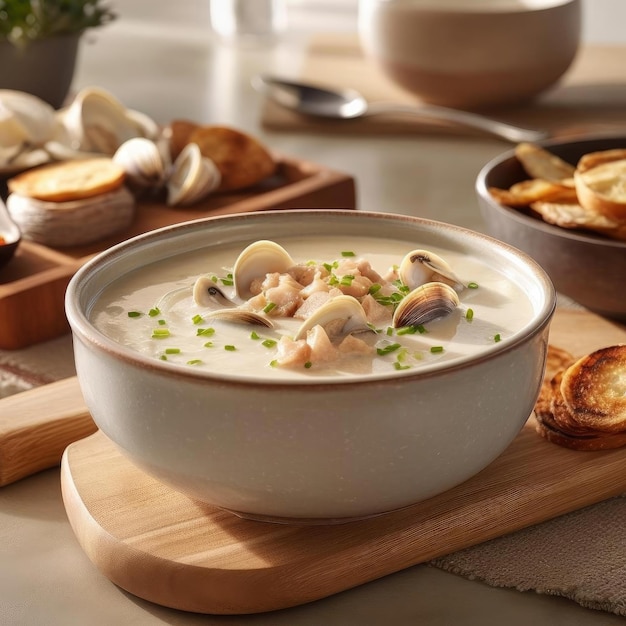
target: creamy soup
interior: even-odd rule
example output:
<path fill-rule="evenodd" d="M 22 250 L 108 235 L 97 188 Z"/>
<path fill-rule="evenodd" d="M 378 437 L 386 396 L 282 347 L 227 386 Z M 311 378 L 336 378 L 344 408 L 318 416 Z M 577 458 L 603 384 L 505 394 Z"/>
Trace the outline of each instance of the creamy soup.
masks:
<path fill-rule="evenodd" d="M 459 361 L 486 351 L 515 337 L 533 319 L 533 307 L 528 296 L 498 269 L 453 251 L 429 247 L 429 251 L 445 259 L 462 285 L 456 287 L 459 302 L 452 312 L 417 326 L 392 327 L 391 318 L 395 304 L 377 295 L 375 284 L 370 290 L 389 311 L 388 319 L 384 317 L 353 333 L 366 349 L 340 352 L 335 359 L 320 360 L 313 359 L 294 364 L 281 361 L 281 344 L 293 342 L 305 320 L 280 316 L 270 309 L 259 313 L 271 320 L 272 327 L 215 319 L 212 313 L 223 308 L 248 306 L 235 294 L 232 279 L 233 266 L 245 246 L 226 246 L 191 252 L 149 265 L 119 278 L 104 291 L 91 312 L 92 323 L 105 335 L 150 357 L 183 367 L 196 368 L 222 376 L 261 378 L 265 380 L 297 380 L 344 379 L 412 374 Z M 397 269 L 404 257 L 416 247 L 415 243 L 381 239 L 324 237 L 313 240 L 296 237 L 278 241 L 295 262 L 304 266 L 316 264 L 328 267 L 330 272 L 348 258 L 365 261 L 381 275 L 397 282 Z M 200 304 L 194 297 L 194 285 L 201 276 L 214 283 L 226 300 Z M 340 275 L 332 278 L 336 287 L 353 279 Z"/>

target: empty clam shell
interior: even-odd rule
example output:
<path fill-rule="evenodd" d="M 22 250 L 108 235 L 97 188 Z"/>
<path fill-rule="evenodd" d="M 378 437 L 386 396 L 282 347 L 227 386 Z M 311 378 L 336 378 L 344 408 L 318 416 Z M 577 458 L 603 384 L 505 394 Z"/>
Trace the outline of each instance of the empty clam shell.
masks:
<path fill-rule="evenodd" d="M 463 284 L 453 271 L 449 264 L 443 258 L 436 254 L 427 250 L 418 249 L 410 252 L 403 258 L 398 270 L 398 274 L 403 283 L 408 286 L 411 290 L 426 283 L 435 281 L 444 282 L 459 290 L 463 288 Z"/>
<path fill-rule="evenodd" d="M 365 311 L 360 303 L 356 298 L 346 295 L 340 295 L 329 300 L 313 312 L 300 327 L 294 339 L 297 340 L 305 338 L 307 332 L 317 325 L 326 327 L 332 324 L 332 335 L 344 336 L 356 332 L 371 331 Z"/>
<path fill-rule="evenodd" d="M 234 304 L 215 283 L 212 279 L 207 276 L 200 276 L 195 282 L 193 288 L 193 296 L 194 302 L 200 306 L 209 307 L 218 305 L 222 307 L 235 306 Z"/>
<path fill-rule="evenodd" d="M 126 141 L 135 137 L 155 138 L 156 124 L 146 116 L 128 109 L 110 93 L 102 89 L 94 87 L 88 87 L 81 90 L 68 107 L 58 112 L 58 121 L 63 130 L 59 134 L 57 141 L 65 146 L 66 150 L 72 150 L 79 154 L 87 152 L 111 155 Z"/>
<path fill-rule="evenodd" d="M 53 136 L 56 124 L 55 111 L 49 104 L 35 96 L 24 92 L 12 90 L 0 89 L 0 145 L 5 146 L 25 144 L 32 146 L 41 146 Z"/>
<path fill-rule="evenodd" d="M 112 157 L 113 161 L 122 167 L 126 174 L 126 180 L 130 186 L 138 190 L 147 189 L 157 189 L 163 186 L 166 176 L 166 167 L 161 153 L 156 143 L 149 139 L 141 137 L 136 137 L 126 141 L 120 146 Z"/>
<path fill-rule="evenodd" d="M 168 206 L 187 205 L 195 203 L 207 196 L 219 186 L 221 175 L 214 162 L 210 159 L 202 155 L 197 144 L 188 143 L 173 163 L 171 174 L 167 182 L 167 202 Z"/>
<path fill-rule="evenodd" d="M 450 285 L 440 282 L 429 282 L 414 289 L 403 298 L 395 309 L 392 322 L 393 327 L 397 328 L 420 325 L 450 314 L 459 304 L 459 298 L 457 293 Z"/>
<path fill-rule="evenodd" d="M 48 162 L 51 158 L 42 147 L 55 133 L 56 122 L 54 109 L 47 103 L 33 95 L 19 91 L 0 89 L 0 173 L 12 173 Z"/>
<path fill-rule="evenodd" d="M 233 276 L 236 295 L 245 300 L 251 298 L 250 286 L 255 279 L 262 279 L 269 273 L 284 273 L 296 264 L 287 251 L 281 245 L 269 240 L 260 240 L 251 244 L 240 253 L 233 267 Z"/>
<path fill-rule="evenodd" d="M 238 308 L 226 308 L 222 309 L 218 309 L 205 314 L 205 318 L 211 318 L 233 323 L 257 325 L 269 328 L 273 328 L 274 325 L 272 321 L 263 315 L 250 310 Z"/>

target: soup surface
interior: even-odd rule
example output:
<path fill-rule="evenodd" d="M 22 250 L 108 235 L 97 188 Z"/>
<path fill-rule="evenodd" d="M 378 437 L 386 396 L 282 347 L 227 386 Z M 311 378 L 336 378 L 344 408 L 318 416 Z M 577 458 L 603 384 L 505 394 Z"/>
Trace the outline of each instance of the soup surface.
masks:
<path fill-rule="evenodd" d="M 281 356 L 281 345 L 292 342 L 305 320 L 278 316 L 269 311 L 265 314 L 274 323 L 272 328 L 211 318 L 211 312 L 222 307 L 220 303 L 200 304 L 194 298 L 193 287 L 200 277 L 209 277 L 226 297 L 240 307 L 232 282 L 233 266 L 245 245 L 229 245 L 186 253 L 151 264 L 122 276 L 106 288 L 90 312 L 91 321 L 104 335 L 147 356 L 179 366 L 198 368 L 219 376 L 249 379 L 311 381 L 397 376 L 431 370 L 494 349 L 501 342 L 511 341 L 533 319 L 533 307 L 528 295 L 499 268 L 451 250 L 429 247 L 430 251 L 445 259 L 464 286 L 457 289 L 460 304 L 449 314 L 416 326 L 392 327 L 390 319 L 395 305 L 387 303 L 388 319 L 380 318 L 365 331 L 353 334 L 367 349 L 337 353 L 336 358 L 289 363 Z M 416 248 L 416 243 L 363 237 L 351 238 L 327 237 L 312 239 L 294 238 L 278 241 L 298 265 L 314 264 L 337 267 L 347 258 L 367 261 L 376 272 L 393 280 L 404 257 Z M 376 298 L 376 286 L 370 288 Z M 338 276 L 338 284 L 346 278 Z"/>

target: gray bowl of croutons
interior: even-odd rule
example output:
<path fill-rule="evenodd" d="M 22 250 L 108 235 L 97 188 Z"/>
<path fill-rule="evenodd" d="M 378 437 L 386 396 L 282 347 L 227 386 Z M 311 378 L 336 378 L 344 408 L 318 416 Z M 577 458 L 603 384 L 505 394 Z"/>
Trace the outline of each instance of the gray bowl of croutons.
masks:
<path fill-rule="evenodd" d="M 477 177 L 476 190 L 482 214 L 491 235 L 524 251 L 532 257 L 546 270 L 557 290 L 595 313 L 624 322 L 626 318 L 626 296 L 624 292 L 626 273 L 626 135 L 596 135 L 578 139 L 544 142 L 540 145 L 520 144 L 486 164 Z"/>

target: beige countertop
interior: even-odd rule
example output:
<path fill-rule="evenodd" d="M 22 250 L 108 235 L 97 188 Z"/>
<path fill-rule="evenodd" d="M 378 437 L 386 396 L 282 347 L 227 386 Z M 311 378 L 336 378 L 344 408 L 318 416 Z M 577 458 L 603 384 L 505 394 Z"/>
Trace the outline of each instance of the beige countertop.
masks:
<path fill-rule="evenodd" d="M 207 2 L 167 3 L 163 0 L 125 0 L 120 7 L 121 20 L 89 37 L 82 46 L 74 88 L 97 84 L 109 90 L 128 106 L 143 111 L 162 123 L 177 118 L 234 125 L 257 135 L 278 151 L 314 161 L 355 176 L 359 209 L 404 213 L 452 222 L 478 230 L 485 230 L 473 192 L 476 174 L 485 162 L 510 147 L 497 140 L 456 136 L 340 135 L 329 133 L 271 132 L 261 128 L 261 100 L 248 83 L 255 72 L 273 70 L 295 76 L 303 66 L 303 36 L 289 35 L 273 49 L 236 49 L 210 41 Z M 67 520 L 61 499 L 58 469 L 53 469 L 0 489 L 0 623 L 9 625 L 132 624 L 316 625 L 323 624 L 461 624 L 466 625 L 505 624 L 569 624 L 596 626 L 624 623 L 617 615 L 589 610 L 562 598 L 493 587 L 444 572 L 428 565 L 417 566 L 318 602 L 272 614 L 227 617 L 186 614 L 147 603 L 119 590 L 92 565 L 77 543 Z M 42 380 L 33 379 L 32 385 L 72 374 L 71 339 L 67 336 L 1 357 L 14 365 L 19 380 L 19 368 L 41 373 Z"/>

